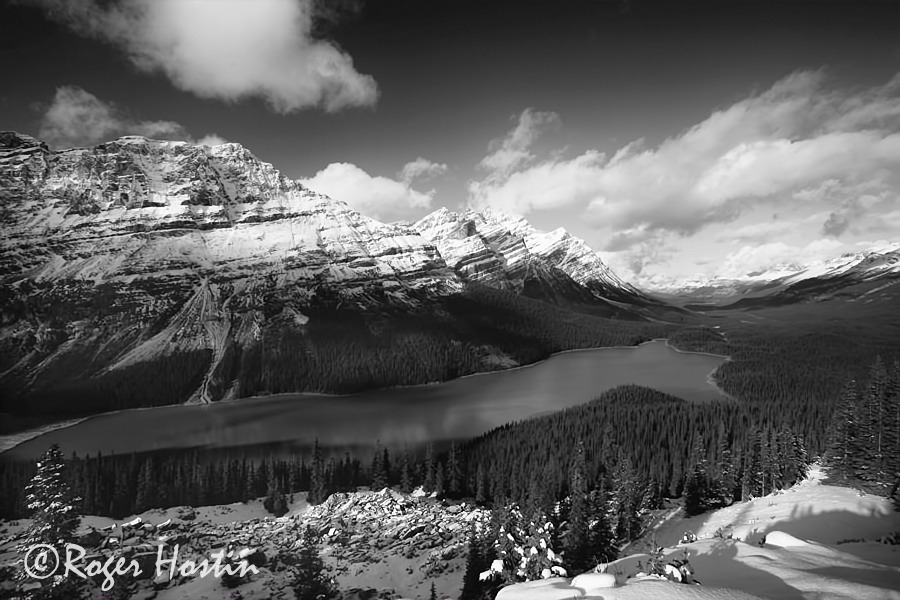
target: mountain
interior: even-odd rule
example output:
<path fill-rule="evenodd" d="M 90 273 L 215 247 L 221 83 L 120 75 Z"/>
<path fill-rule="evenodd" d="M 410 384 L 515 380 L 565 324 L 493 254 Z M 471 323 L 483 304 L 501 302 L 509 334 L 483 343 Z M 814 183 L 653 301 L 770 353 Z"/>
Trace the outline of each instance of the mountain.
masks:
<path fill-rule="evenodd" d="M 92 147 L 53 151 L 33 137 L 0 132 L 0 220 L 5 234 L 0 244 L 0 388 L 3 413 L 29 411 L 67 413 L 188 401 L 201 402 L 258 394 L 294 391 L 351 392 L 366 388 L 444 380 L 464 374 L 537 360 L 560 349 L 641 341 L 660 332 L 615 328 L 503 291 L 477 288 L 478 278 L 447 265 L 437 245 L 408 224 L 383 224 L 285 177 L 237 143 L 210 147 L 130 136 Z M 513 235 L 498 231 L 491 239 L 518 242 L 529 259 L 525 289 L 544 284 L 555 291 L 606 294 L 617 312 L 628 312 L 627 301 L 641 298 L 567 234 L 538 235 L 522 220 Z"/>
<path fill-rule="evenodd" d="M 866 302 L 882 299 L 892 300 L 900 296 L 900 242 L 882 244 L 856 253 L 847 253 L 838 257 L 805 265 L 791 264 L 782 265 L 763 271 L 751 273 L 742 278 L 714 278 L 684 282 L 680 286 L 658 291 L 655 295 L 670 301 L 680 298 L 682 302 L 690 302 L 689 307 L 706 309 L 711 305 L 734 307 L 769 306 L 838 299 L 853 301 L 861 298 Z"/>
<path fill-rule="evenodd" d="M 660 305 L 614 274 L 586 242 L 560 228 L 548 233 L 539 232 L 523 218 L 488 209 L 479 212 L 469 209 L 461 213 L 442 208 L 413 224 L 413 228 L 436 246 L 447 264 L 465 279 L 559 305 L 576 307 L 605 316 L 636 318 L 642 308 Z"/>

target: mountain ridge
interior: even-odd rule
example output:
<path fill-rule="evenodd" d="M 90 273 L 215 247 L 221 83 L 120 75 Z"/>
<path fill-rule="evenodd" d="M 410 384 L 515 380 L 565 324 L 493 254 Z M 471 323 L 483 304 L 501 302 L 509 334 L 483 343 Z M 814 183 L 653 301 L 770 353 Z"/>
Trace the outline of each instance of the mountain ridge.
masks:
<path fill-rule="evenodd" d="M 433 381 L 509 363 L 534 360 L 554 350 L 591 345 L 591 337 L 572 329 L 579 316 L 502 296 L 523 294 L 526 282 L 540 299 L 567 305 L 575 294 L 605 315 L 644 320 L 627 302 L 641 299 L 628 286 L 605 274 L 609 301 L 590 293 L 565 270 L 566 248 L 585 243 L 557 233 L 557 264 L 531 260 L 521 286 L 495 285 L 497 293 L 474 290 L 485 282 L 447 264 L 436 245 L 407 223 L 383 224 L 285 177 L 237 143 L 207 146 L 129 136 L 88 148 L 53 151 L 34 137 L 0 132 L 0 220 L 7 234 L 0 243 L 0 280 L 9 291 L 0 303 L 0 385 L 8 397 L 30 394 L 58 396 L 65 381 L 74 397 L 97 396 L 97 381 L 106 377 L 115 389 L 139 390 L 151 375 L 141 371 L 155 360 L 168 396 L 204 402 L 271 391 L 333 391 L 320 378 L 322 370 L 339 370 L 356 360 L 352 387 Z M 596 255 L 582 247 L 581 271 L 609 272 Z M 398 379 L 388 376 L 410 360 L 438 362 Z M 513 342 L 523 329 L 550 328 L 549 335 Z M 646 339 L 629 333 L 621 339 L 597 334 L 594 344 Z M 477 323 L 494 314 L 489 333 Z M 355 348 L 353 356 L 340 348 Z"/>

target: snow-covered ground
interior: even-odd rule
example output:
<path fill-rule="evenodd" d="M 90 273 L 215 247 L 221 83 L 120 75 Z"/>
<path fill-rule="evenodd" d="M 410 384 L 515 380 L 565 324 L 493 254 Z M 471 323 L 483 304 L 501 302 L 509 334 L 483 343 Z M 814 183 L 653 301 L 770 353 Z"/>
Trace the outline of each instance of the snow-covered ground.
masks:
<path fill-rule="evenodd" d="M 602 577 L 557 578 L 505 587 L 496 600 L 630 599 L 719 600 L 785 599 L 790 600 L 900 600 L 900 546 L 879 542 L 892 532 L 900 532 L 900 516 L 884 498 L 822 483 L 822 470 L 814 467 L 809 478 L 789 490 L 686 519 L 676 507 L 662 513 L 643 542 L 633 543 L 628 556 L 604 566 L 608 583 L 614 575 L 615 587 L 600 587 Z M 296 494 L 286 516 L 274 520 L 264 509 L 261 499 L 228 505 L 146 511 L 140 515 L 144 523 L 157 524 L 172 519 L 174 531 L 186 536 L 186 543 L 202 554 L 234 537 L 248 547 L 262 548 L 271 559 L 277 549 L 291 553 L 306 522 L 326 532 L 321 551 L 342 589 L 393 591 L 405 598 L 427 598 L 433 581 L 441 598 L 456 598 L 460 589 L 465 558 L 465 537 L 472 522 L 486 519 L 479 509 L 464 505 L 447 505 L 420 495 L 412 496 L 386 491 L 336 495 L 323 505 L 309 507 L 304 494 Z M 155 589 L 142 584 L 133 598 L 165 600 L 221 599 L 231 593 L 214 578 L 182 578 Z M 647 568 L 649 540 L 654 539 L 669 559 L 688 559 L 701 585 L 687 585 L 636 574 Z M 265 568 L 237 588 L 244 598 L 292 598 L 287 570 Z M 30 524 L 28 520 L 0 525 L 0 564 L 15 561 L 14 537 Z M 81 523 L 81 533 L 130 520 L 86 516 Z M 686 544 L 679 543 L 686 531 L 694 532 L 698 541 Z"/>
<path fill-rule="evenodd" d="M 900 600 L 900 546 L 878 542 L 892 532 L 900 532 L 900 512 L 895 512 L 886 499 L 846 488 L 823 485 L 821 468 L 813 468 L 809 478 L 787 491 L 689 518 L 680 517 L 676 508 L 654 528 L 653 535 L 668 558 L 688 559 L 701 585 L 687 585 L 650 577 L 634 577 L 647 564 L 648 554 L 634 554 L 608 564 L 605 571 L 616 576 L 616 586 L 611 588 L 591 587 L 596 582 L 558 578 L 509 586 L 498 594 L 497 600 L 570 600 L 574 598 L 625 600 L 640 598 L 741 600 L 746 598 L 857 600 Z M 686 531 L 692 531 L 698 538 L 694 543 L 678 544 Z"/>

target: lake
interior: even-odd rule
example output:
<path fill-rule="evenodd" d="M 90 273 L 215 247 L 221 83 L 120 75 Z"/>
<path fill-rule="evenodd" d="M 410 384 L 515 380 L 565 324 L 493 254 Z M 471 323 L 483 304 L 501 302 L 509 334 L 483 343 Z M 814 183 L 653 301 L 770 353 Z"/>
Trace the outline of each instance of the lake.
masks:
<path fill-rule="evenodd" d="M 560 353 L 533 365 L 503 371 L 473 375 L 438 384 L 384 389 L 349 395 L 286 394 L 221 402 L 209 405 L 182 405 L 121 411 L 99 415 L 28 440 L 2 455 L 6 458 L 37 458 L 51 443 L 58 443 L 65 454 L 91 455 L 192 447 L 230 447 L 280 442 L 308 445 L 317 437 L 321 443 L 332 447 L 370 445 L 378 440 L 389 446 L 474 437 L 505 423 L 581 404 L 620 384 L 640 384 L 692 401 L 708 401 L 722 396 L 708 377 L 726 358 L 707 354 L 678 352 L 659 340 L 632 347 L 579 350 Z"/>

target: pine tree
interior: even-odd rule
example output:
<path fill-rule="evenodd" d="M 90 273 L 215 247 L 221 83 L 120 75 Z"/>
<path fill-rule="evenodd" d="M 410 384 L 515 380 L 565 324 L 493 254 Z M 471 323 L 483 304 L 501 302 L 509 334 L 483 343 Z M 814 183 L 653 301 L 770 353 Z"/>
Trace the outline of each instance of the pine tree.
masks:
<path fill-rule="evenodd" d="M 431 583 L 429 599 L 432 600 L 437 600 L 437 595 L 435 586 L 434 582 Z"/>
<path fill-rule="evenodd" d="M 436 470 L 433 446 L 429 441 L 426 447 L 424 480 L 423 483 L 424 491 L 428 493 L 435 491 L 436 477 Z"/>
<path fill-rule="evenodd" d="M 859 444 L 857 420 L 857 409 L 859 401 L 855 380 L 848 380 L 844 385 L 833 413 L 829 433 L 827 453 L 829 465 L 844 476 L 854 475 L 856 455 L 859 451 Z"/>
<path fill-rule="evenodd" d="M 439 498 L 443 497 L 445 493 L 445 484 L 444 471 L 445 471 L 443 463 L 439 461 L 436 466 L 434 472 L 435 472 L 434 481 L 434 491 Z"/>
<path fill-rule="evenodd" d="M 269 482 L 268 492 L 263 504 L 265 509 L 277 517 L 281 517 L 288 512 L 287 502 L 285 497 L 278 486 L 274 477 Z"/>
<path fill-rule="evenodd" d="M 387 487 L 387 475 L 384 462 L 385 456 L 379 440 L 376 444 L 371 470 L 372 474 L 371 490 L 379 491 Z"/>
<path fill-rule="evenodd" d="M 569 575 L 582 573 L 591 568 L 593 564 L 590 548 L 590 535 L 586 473 L 585 452 L 583 442 L 579 440 L 576 446 L 570 470 L 570 505 L 564 541 L 564 554 Z"/>
<path fill-rule="evenodd" d="M 479 506 L 483 506 L 487 501 L 487 494 L 484 469 L 483 468 L 482 463 L 478 463 L 476 471 L 475 492 L 475 501 Z"/>
<path fill-rule="evenodd" d="M 481 588 L 480 575 L 484 566 L 484 559 L 481 554 L 481 547 L 477 538 L 474 527 L 469 536 L 465 573 L 463 580 L 463 586 L 458 600 L 481 600 Z"/>
<path fill-rule="evenodd" d="M 687 516 L 693 516 L 705 512 L 709 507 L 709 499 L 711 492 L 706 452 L 698 438 L 692 452 L 692 466 L 685 482 L 684 494 L 685 502 L 685 512 Z"/>
<path fill-rule="evenodd" d="M 33 520 L 20 548 L 24 552 L 38 544 L 46 544 L 55 548 L 58 556 L 65 556 L 65 544 L 74 541 L 74 533 L 80 520 L 76 506 L 80 499 L 74 498 L 66 479 L 66 465 L 63 455 L 58 446 L 53 444 L 37 462 L 37 471 L 26 488 L 26 503 Z M 58 573 L 51 577 L 37 581 L 39 588 L 26 592 L 24 597 L 38 599 L 65 599 L 79 597 L 74 581 Z M 29 577 L 23 568 L 17 572 L 18 586 L 34 584 L 36 580 Z"/>
<path fill-rule="evenodd" d="M 402 456 L 400 472 L 400 491 L 408 494 L 413 490 L 410 468 L 410 459 L 408 449 L 404 447 L 404 451 Z"/>
<path fill-rule="evenodd" d="M 321 449 L 317 437 L 314 444 L 311 472 L 310 477 L 310 490 L 308 494 L 308 503 L 315 505 L 324 502 L 328 496 L 324 463 Z"/>
<path fill-rule="evenodd" d="M 42 543 L 59 548 L 72 541 L 80 519 L 76 506 L 79 499 L 74 498 L 69 485 L 66 480 L 66 463 L 58 445 L 53 444 L 37 462 L 37 472 L 26 488 L 26 505 L 31 514 L 33 521 L 28 531 L 25 544 L 29 546 Z"/>
<path fill-rule="evenodd" d="M 324 563 L 319 554 L 317 536 L 311 527 L 307 526 L 303 534 L 296 565 L 293 569 L 292 576 L 292 586 L 297 600 L 330 600 L 338 597 L 338 591 L 334 583 L 327 575 Z"/>
<path fill-rule="evenodd" d="M 154 507 L 157 502 L 157 493 L 159 485 L 155 478 L 153 458 L 148 456 L 143 462 L 138 476 L 137 493 L 135 501 L 135 512 L 142 512 Z"/>
<path fill-rule="evenodd" d="M 447 480 L 446 482 L 448 495 L 452 498 L 458 498 L 462 492 L 462 470 L 458 448 L 453 440 L 451 444 L 448 456 L 447 471 Z"/>

